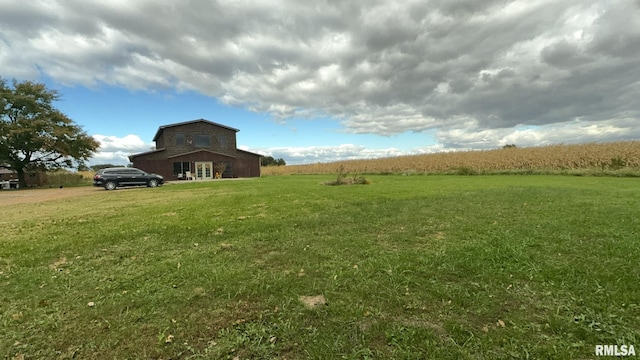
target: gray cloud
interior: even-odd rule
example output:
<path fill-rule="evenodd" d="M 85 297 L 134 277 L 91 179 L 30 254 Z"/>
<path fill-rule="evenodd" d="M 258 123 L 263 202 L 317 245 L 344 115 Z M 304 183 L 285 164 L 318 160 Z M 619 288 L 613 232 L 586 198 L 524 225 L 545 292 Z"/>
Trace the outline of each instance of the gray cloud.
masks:
<path fill-rule="evenodd" d="M 291 117 L 331 116 L 342 120 L 345 132 L 388 135 L 408 131 L 438 131 L 442 142 L 458 147 L 481 146 L 476 134 L 498 134 L 517 133 L 522 126 L 533 126 L 546 140 L 563 131 L 545 132 L 539 129 L 573 129 L 569 135 L 586 141 L 601 136 L 601 140 L 638 137 L 635 130 L 624 135 L 607 131 L 610 127 L 634 130 L 640 111 L 640 7 L 637 1 L 619 0 L 514 1 L 500 0 L 485 1 L 457 0 L 405 1 L 380 0 L 361 2 L 329 1 L 309 3 L 290 0 L 262 2 L 186 0 L 161 3 L 154 1 L 24 1 L 12 0 L 0 2 L 0 66 L 8 77 L 34 78 L 45 75 L 67 84 L 94 86 L 108 84 L 134 89 L 175 88 L 181 90 L 194 90 L 258 112 L 266 112 L 282 122 Z M 595 129 L 595 135 L 585 129 Z"/>
<path fill-rule="evenodd" d="M 571 144 L 589 142 L 598 142 L 605 138 L 609 141 L 619 141 L 640 138 L 640 129 L 637 125 L 637 119 L 624 119 L 599 122 L 582 121 L 578 120 L 561 124 L 557 124 L 534 127 L 529 126 L 512 128 L 479 129 L 475 124 L 469 123 L 466 127 L 441 131 L 437 133 L 438 143 L 442 145 L 444 149 L 465 150 L 483 149 L 481 150 L 494 149 L 509 144 L 515 144 L 520 147 L 541 146 L 555 144 Z"/>

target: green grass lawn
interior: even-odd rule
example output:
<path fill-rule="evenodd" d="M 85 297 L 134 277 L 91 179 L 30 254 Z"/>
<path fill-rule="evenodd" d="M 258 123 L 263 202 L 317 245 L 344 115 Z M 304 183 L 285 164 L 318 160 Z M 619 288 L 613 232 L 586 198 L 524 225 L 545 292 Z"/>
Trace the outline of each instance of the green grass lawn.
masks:
<path fill-rule="evenodd" d="M 370 176 L 371 185 L 324 186 L 331 176 L 283 176 L 241 181 L 193 182 L 149 188 L 102 191 L 83 197 L 3 208 L 0 220 L 0 358 L 49 359 L 197 358 L 376 359 L 495 359 L 502 358 L 559 359 L 592 358 L 597 344 L 634 345 L 640 353 L 640 182 L 633 178 L 544 176 L 405 176 Z M 308 307 L 299 300 L 301 296 L 323 296 L 327 304 Z"/>

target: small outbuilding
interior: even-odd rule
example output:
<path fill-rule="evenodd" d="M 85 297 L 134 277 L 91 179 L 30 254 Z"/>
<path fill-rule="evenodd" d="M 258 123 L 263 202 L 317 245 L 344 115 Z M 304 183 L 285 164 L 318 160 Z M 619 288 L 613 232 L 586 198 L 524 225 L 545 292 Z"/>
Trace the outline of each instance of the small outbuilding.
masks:
<path fill-rule="evenodd" d="M 8 188 L 9 184 L 13 187 L 17 187 L 18 181 L 18 174 L 13 170 L 8 165 L 0 164 L 0 181 L 1 183 L 0 188 Z M 26 176 L 25 178 L 27 187 L 39 187 L 45 185 L 47 182 L 47 174 L 42 171 L 26 171 Z"/>
<path fill-rule="evenodd" d="M 260 177 L 260 154 L 237 149 L 236 133 L 240 130 L 203 119 L 196 120 L 160 126 L 153 139 L 156 145 L 154 150 L 142 153 L 130 155 L 129 159 L 135 168 L 161 175 L 167 180 L 193 179 L 197 180 L 238 177 Z"/>

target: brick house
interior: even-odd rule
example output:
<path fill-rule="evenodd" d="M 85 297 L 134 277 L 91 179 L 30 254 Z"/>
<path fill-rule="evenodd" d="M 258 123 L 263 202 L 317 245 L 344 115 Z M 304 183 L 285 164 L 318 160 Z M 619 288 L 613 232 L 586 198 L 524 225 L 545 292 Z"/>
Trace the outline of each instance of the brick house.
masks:
<path fill-rule="evenodd" d="M 260 159 L 261 155 L 236 148 L 236 133 L 240 130 L 203 119 L 196 120 L 160 126 L 153 139 L 156 144 L 155 150 L 147 152 L 130 155 L 129 159 L 134 167 L 161 175 L 167 180 L 173 180 L 189 178 L 199 180 L 216 178 L 216 170 L 222 164 L 227 165 L 219 177 L 260 177 Z"/>

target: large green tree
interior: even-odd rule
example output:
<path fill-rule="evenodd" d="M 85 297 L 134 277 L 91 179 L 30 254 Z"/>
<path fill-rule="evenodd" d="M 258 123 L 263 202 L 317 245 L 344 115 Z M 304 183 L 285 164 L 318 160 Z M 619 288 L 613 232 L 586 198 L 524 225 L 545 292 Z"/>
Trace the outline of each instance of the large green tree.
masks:
<path fill-rule="evenodd" d="M 59 91 L 47 89 L 44 84 L 28 81 L 19 82 L 14 79 L 10 86 L 5 79 L 0 78 L 0 164 L 8 165 L 12 169 L 17 172 L 21 188 L 26 186 L 26 172 L 62 168 L 71 168 L 75 165 L 82 165 L 99 148 L 99 143 L 85 132 L 69 118 L 53 106 L 54 102 L 60 99 Z"/>

